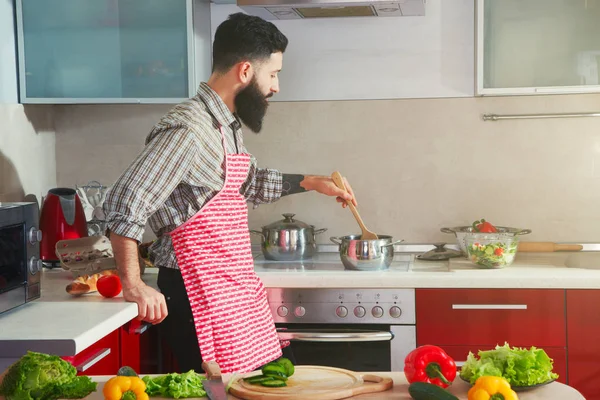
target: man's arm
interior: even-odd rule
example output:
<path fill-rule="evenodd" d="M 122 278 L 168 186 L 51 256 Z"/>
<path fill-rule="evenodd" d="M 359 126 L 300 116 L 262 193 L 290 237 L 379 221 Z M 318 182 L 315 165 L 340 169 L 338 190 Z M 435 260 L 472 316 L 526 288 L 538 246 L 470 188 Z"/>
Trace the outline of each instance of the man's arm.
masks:
<path fill-rule="evenodd" d="M 344 180 L 348 192 L 338 188 L 330 177 L 324 176 L 293 174 L 284 174 L 282 176 L 282 196 L 305 192 L 313 190 L 325 195 L 337 197 L 337 201 L 343 204 L 343 208 L 347 205 L 346 201 L 352 201 L 355 206 L 357 205 L 356 201 L 354 197 L 353 191 L 345 177 Z"/>
<path fill-rule="evenodd" d="M 125 300 L 137 303 L 139 319 L 155 323 L 161 322 L 167 315 L 166 304 L 162 294 L 145 284 L 141 279 L 138 257 L 137 244 L 141 241 L 147 219 L 153 213 L 163 204 L 189 170 L 197 149 L 194 137 L 183 127 L 174 127 L 160 133 L 146 145 L 143 151 L 108 191 L 103 207 L 106 216 L 108 229 L 117 267 L 123 283 L 123 295 Z"/>

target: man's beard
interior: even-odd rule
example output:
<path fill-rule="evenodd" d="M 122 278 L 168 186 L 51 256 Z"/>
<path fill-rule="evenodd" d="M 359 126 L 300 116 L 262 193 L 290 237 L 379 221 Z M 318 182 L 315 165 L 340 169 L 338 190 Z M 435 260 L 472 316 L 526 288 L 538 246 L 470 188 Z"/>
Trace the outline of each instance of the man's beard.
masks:
<path fill-rule="evenodd" d="M 236 113 L 243 123 L 255 133 L 259 133 L 262 128 L 263 119 L 269 105 L 267 98 L 271 97 L 273 93 L 271 92 L 267 95 L 262 93 L 259 88 L 255 78 L 253 78 L 250 84 L 239 92 L 234 100 L 236 111 Z"/>

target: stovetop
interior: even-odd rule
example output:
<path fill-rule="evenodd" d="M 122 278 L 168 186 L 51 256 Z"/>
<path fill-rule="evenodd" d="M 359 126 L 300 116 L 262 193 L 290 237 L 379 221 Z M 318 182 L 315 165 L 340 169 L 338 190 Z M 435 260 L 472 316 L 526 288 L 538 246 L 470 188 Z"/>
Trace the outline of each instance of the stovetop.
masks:
<path fill-rule="evenodd" d="M 278 270 L 285 271 L 343 271 L 347 270 L 344 266 L 341 261 L 339 252 L 318 252 L 311 259 L 292 261 L 279 261 L 265 260 L 263 253 L 255 254 L 254 259 L 255 268 L 259 268 L 265 271 L 269 270 L 274 271 Z M 397 272 L 409 272 L 412 268 L 414 261 L 414 254 L 396 254 L 389 268 L 384 270 L 374 270 L 374 272 L 385 271 L 394 273 Z"/>

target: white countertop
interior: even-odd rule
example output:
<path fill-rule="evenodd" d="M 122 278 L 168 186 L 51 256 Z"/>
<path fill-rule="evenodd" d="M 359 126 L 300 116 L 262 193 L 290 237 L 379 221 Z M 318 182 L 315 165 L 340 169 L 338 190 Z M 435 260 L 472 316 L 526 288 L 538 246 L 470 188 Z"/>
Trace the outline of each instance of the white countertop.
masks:
<path fill-rule="evenodd" d="M 296 288 L 519 288 L 600 289 L 600 253 L 520 253 L 512 266 L 502 269 L 485 270 L 476 268 L 464 258 L 457 258 L 444 262 L 432 262 L 416 260 L 414 256 L 404 255 L 409 262 L 399 266 L 395 264 L 389 270 L 368 272 L 346 270 L 342 267 L 332 267 L 328 269 L 311 269 L 310 264 L 303 265 L 295 263 L 267 264 L 257 264 L 255 269 L 266 287 Z M 27 350 L 58 353 L 66 356 L 74 355 L 134 318 L 137 314 L 137 304 L 125 302 L 121 295 L 112 299 L 103 298 L 96 292 L 77 297 L 70 296 L 64 289 L 72 279 L 70 272 L 59 269 L 42 271 L 42 298 L 0 315 L 0 353 L 3 358 L 19 357 Z M 143 278 L 145 282 L 156 288 L 157 268 L 147 268 Z M 569 268 L 564 265 L 569 264 L 587 268 Z"/>
<path fill-rule="evenodd" d="M 512 265 L 501 269 L 479 269 L 465 258 L 456 258 L 442 262 L 422 261 L 410 256 L 409 267 L 392 265 L 388 270 L 378 271 L 356 271 L 332 268 L 326 269 L 314 269 L 312 262 L 300 263 L 257 263 L 255 269 L 266 287 L 293 288 L 422 288 L 521 288 L 600 289 L 600 253 L 584 253 L 556 252 L 554 253 L 518 253 Z M 567 264 L 586 267 L 584 268 L 566 267 Z"/>

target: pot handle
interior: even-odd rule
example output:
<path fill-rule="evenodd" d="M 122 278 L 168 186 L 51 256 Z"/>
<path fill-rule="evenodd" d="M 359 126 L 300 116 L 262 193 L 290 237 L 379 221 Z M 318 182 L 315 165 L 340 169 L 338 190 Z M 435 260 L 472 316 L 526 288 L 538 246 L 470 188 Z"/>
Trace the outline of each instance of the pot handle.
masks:
<path fill-rule="evenodd" d="M 327 231 L 328 228 L 321 228 L 323 229 L 318 229 L 314 231 L 315 236 L 316 235 L 324 232 Z"/>
<path fill-rule="evenodd" d="M 264 241 L 265 239 L 265 237 L 262 232 L 260 232 L 255 230 L 251 230 L 248 232 L 259 235 L 263 238 Z"/>
<path fill-rule="evenodd" d="M 392 242 L 391 243 L 380 246 L 382 248 L 392 246 L 400 243 L 404 241 L 402 238 L 401 240 L 399 240 Z"/>
<path fill-rule="evenodd" d="M 441 228 L 440 231 L 444 233 L 454 234 L 455 232 L 456 231 L 449 229 L 451 228 L 443 227 L 445 228 Z"/>
<path fill-rule="evenodd" d="M 341 242 L 339 238 L 337 237 L 332 236 L 331 238 L 330 236 L 330 241 L 331 241 L 339 246 L 341 246 Z"/>

